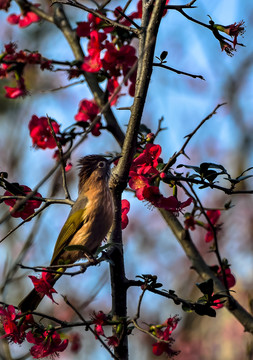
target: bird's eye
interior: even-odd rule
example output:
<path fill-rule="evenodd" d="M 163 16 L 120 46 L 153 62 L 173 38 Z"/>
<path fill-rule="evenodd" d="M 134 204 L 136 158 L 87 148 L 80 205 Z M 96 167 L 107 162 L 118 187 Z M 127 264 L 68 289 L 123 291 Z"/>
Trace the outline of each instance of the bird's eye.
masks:
<path fill-rule="evenodd" d="M 105 162 L 104 161 L 100 161 L 98 164 L 98 168 L 104 168 L 105 166 Z"/>

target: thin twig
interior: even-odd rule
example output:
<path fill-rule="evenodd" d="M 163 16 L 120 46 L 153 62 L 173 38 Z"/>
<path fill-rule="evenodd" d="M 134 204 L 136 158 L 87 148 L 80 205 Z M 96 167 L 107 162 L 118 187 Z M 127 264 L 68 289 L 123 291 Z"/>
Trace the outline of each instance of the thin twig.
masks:
<path fill-rule="evenodd" d="M 62 146 L 58 138 L 57 137 L 53 127 L 51 118 L 47 115 L 46 114 L 48 122 L 48 123 L 50 127 L 52 135 L 55 141 L 58 148 L 59 154 L 59 159 L 61 163 L 62 177 L 62 183 L 65 194 L 65 198 L 69 200 L 69 199 L 71 200 L 67 185 L 66 176 L 65 166 L 66 164 L 66 159 L 63 158 L 63 153 Z"/>
<path fill-rule="evenodd" d="M 71 304 L 67 298 L 68 297 L 63 297 L 66 303 L 78 316 L 83 322 L 86 327 L 90 330 L 95 337 L 95 338 L 99 340 L 99 341 L 102 345 L 109 353 L 112 357 L 114 359 L 119 360 L 118 357 L 115 356 L 107 345 L 95 331 L 96 330 L 93 330 L 89 323 L 89 322 L 86 321 L 78 310 Z"/>
<path fill-rule="evenodd" d="M 178 74 L 184 75 L 187 76 L 194 78 L 198 78 L 205 81 L 204 77 L 201 75 L 197 75 L 189 73 L 175 69 L 171 67 L 165 65 L 161 63 L 153 63 L 153 66 L 159 67 L 169 70 Z"/>
<path fill-rule="evenodd" d="M 221 103 L 223 104 L 218 104 L 212 112 L 200 122 L 198 126 L 189 134 L 184 137 L 187 138 L 187 139 L 179 151 L 174 154 L 169 160 L 167 164 L 165 166 L 163 170 L 165 172 L 170 168 L 172 164 L 174 164 L 178 156 L 182 154 L 185 155 L 185 149 L 187 145 L 191 139 L 196 133 L 203 124 L 213 116 L 220 107 L 225 105 L 227 103 Z"/>

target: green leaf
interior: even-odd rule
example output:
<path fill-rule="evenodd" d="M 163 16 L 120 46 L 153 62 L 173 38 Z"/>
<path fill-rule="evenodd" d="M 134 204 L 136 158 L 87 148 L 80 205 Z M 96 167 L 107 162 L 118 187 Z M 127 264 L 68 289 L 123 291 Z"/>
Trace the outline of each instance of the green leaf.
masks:
<path fill-rule="evenodd" d="M 195 284 L 197 285 L 197 286 L 203 294 L 205 294 L 209 296 L 211 296 L 213 292 L 213 280 L 211 279 L 208 280 L 204 282 Z"/>
<path fill-rule="evenodd" d="M 190 304 L 183 303 L 182 306 L 182 310 L 186 312 L 192 312 L 193 311 L 190 305 Z"/>
<path fill-rule="evenodd" d="M 194 309 L 197 314 L 201 316 L 207 315 L 208 316 L 212 317 L 216 317 L 216 311 L 214 309 L 207 305 L 197 304 L 196 303 Z"/>

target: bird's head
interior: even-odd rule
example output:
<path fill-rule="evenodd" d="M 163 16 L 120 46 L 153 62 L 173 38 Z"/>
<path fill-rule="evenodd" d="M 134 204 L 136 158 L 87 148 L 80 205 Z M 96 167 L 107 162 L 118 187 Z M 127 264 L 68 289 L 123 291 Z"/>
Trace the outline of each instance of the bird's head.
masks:
<path fill-rule="evenodd" d="M 80 180 L 79 181 L 79 191 L 87 181 L 97 182 L 100 181 L 104 181 L 108 182 L 110 175 L 110 165 L 119 157 L 108 160 L 104 157 L 100 155 L 91 155 L 83 157 L 79 161 L 79 168 L 80 166 L 79 176 Z"/>

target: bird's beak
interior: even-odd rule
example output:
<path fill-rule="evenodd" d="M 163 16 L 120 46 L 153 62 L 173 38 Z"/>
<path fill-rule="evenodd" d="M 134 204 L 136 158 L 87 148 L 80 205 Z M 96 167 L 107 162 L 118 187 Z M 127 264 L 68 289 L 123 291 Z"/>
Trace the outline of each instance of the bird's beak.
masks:
<path fill-rule="evenodd" d="M 121 155 L 119 155 L 115 157 L 110 160 L 109 159 L 109 163 L 110 165 L 123 156 Z"/>

